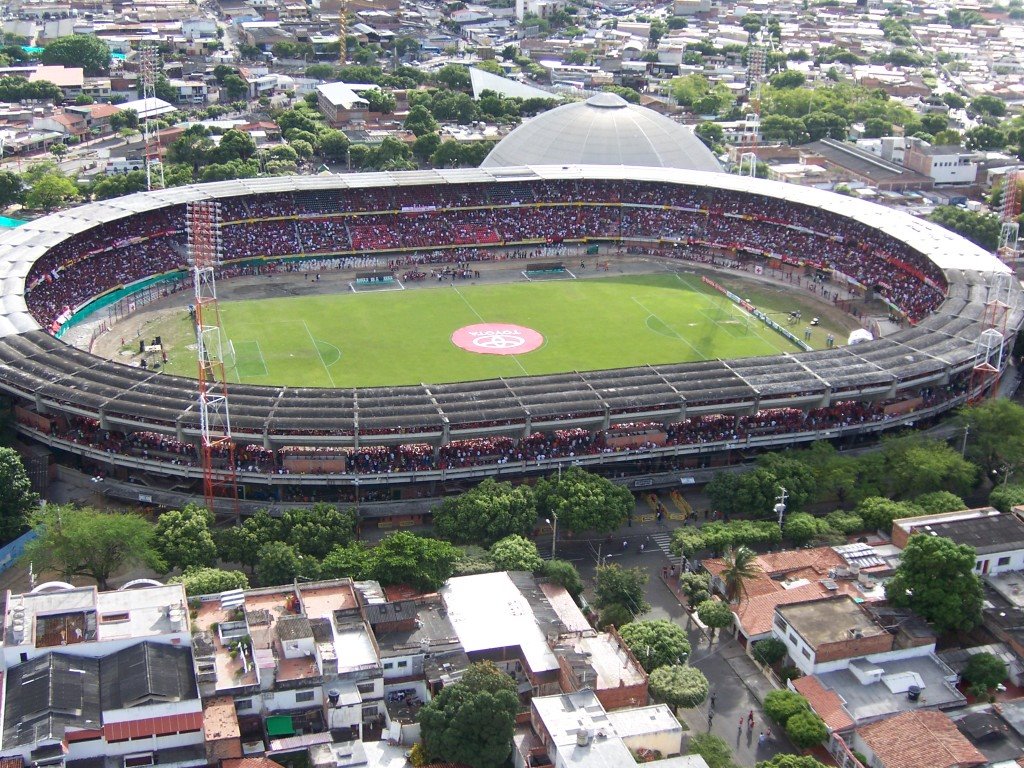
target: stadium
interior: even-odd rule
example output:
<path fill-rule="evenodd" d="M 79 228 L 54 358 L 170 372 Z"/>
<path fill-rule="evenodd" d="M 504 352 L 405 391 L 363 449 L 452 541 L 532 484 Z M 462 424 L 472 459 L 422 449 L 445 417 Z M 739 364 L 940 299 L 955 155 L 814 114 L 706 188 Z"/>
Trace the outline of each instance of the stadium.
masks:
<path fill-rule="evenodd" d="M 511 248 L 527 248 L 550 267 L 550 245 L 637 254 L 682 269 L 692 265 L 729 274 L 803 276 L 802 293 L 822 281 L 877 297 L 901 324 L 883 338 L 825 349 L 785 352 L 772 355 L 408 385 L 338 388 L 240 384 L 230 385 L 230 423 L 237 482 L 244 498 L 273 501 L 359 498 L 394 499 L 439 494 L 448 485 L 488 477 L 524 477 L 576 463 L 627 477 L 715 465 L 734 452 L 852 438 L 926 423 L 994 387 L 1022 321 L 1019 283 L 998 259 L 942 228 L 874 204 L 814 189 L 710 172 L 665 168 L 585 165 L 512 167 L 252 179 L 150 192 L 78 207 L 31 222 L 0 240 L 3 295 L 0 317 L 0 387 L 13 401 L 16 430 L 72 467 L 143 487 L 138 498 L 150 501 L 152 490 L 202 491 L 196 380 L 107 360 L 64 342 L 92 318 L 117 310 L 129 315 L 149 302 L 191 290 L 185 232 L 186 202 L 219 201 L 224 258 L 217 277 L 220 285 L 257 272 L 270 281 L 290 264 L 323 257 L 358 259 L 365 275 L 424 270 L 447 263 L 473 267 Z M 735 294 L 730 299 L 756 323 L 780 333 L 790 332 Z"/>

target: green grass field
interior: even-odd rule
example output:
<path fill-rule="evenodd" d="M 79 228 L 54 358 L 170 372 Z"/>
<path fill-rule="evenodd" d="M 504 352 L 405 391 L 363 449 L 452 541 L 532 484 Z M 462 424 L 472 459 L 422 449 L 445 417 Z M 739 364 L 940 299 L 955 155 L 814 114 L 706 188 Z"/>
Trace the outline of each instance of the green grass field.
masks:
<path fill-rule="evenodd" d="M 324 387 L 345 387 L 447 382 L 771 354 L 796 350 L 795 346 L 707 287 L 694 275 L 659 274 L 622 277 L 478 285 L 463 283 L 414 290 L 336 294 L 220 303 L 222 324 L 236 354 L 228 379 L 245 383 Z M 517 356 L 479 355 L 455 347 L 449 338 L 457 328 L 483 322 L 514 323 L 535 329 L 545 337 L 545 344 L 535 351 Z M 162 333 L 171 350 L 167 372 L 195 376 L 194 353 L 184 348 L 195 340 L 186 314 L 149 332 Z M 807 319 L 815 310 L 802 296 L 771 292 L 743 291 L 758 307 L 769 313 L 802 308 Z M 842 340 L 841 330 L 824 327 L 815 330 L 811 343 L 822 347 L 830 329 Z"/>

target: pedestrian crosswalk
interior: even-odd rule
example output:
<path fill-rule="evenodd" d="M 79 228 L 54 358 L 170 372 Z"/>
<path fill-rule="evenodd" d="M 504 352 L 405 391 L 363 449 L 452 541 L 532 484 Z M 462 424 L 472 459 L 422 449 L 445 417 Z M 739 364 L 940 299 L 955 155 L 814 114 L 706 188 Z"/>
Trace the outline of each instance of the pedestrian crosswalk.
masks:
<path fill-rule="evenodd" d="M 671 535 L 666 532 L 658 532 L 650 535 L 650 539 L 664 552 L 667 557 L 672 558 L 673 556 L 670 549 Z"/>

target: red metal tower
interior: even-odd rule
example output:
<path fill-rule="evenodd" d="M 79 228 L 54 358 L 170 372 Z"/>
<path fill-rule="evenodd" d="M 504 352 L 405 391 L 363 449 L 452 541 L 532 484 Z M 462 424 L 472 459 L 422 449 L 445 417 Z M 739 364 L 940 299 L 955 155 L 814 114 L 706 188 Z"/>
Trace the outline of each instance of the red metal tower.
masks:
<path fill-rule="evenodd" d="M 230 499 L 231 511 L 237 517 L 238 503 L 234 444 L 231 437 L 228 391 L 224 360 L 225 337 L 222 331 L 216 289 L 215 270 L 222 260 L 220 221 L 220 205 L 216 202 L 189 202 L 186 207 L 188 252 L 192 268 L 194 292 L 194 313 L 198 370 L 198 404 L 200 413 L 202 463 L 204 475 L 204 497 L 208 509 L 217 513 L 217 499 Z"/>

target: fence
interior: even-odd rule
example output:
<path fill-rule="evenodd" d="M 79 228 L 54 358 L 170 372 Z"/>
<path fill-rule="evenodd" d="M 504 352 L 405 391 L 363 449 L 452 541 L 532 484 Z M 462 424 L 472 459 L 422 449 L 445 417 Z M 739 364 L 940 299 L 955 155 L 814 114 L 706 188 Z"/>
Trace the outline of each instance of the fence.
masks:
<path fill-rule="evenodd" d="M 27 544 L 35 539 L 39 536 L 39 532 L 36 528 L 29 531 L 13 541 L 0 548 L 0 573 L 4 572 L 10 568 L 23 554 Z"/>

